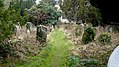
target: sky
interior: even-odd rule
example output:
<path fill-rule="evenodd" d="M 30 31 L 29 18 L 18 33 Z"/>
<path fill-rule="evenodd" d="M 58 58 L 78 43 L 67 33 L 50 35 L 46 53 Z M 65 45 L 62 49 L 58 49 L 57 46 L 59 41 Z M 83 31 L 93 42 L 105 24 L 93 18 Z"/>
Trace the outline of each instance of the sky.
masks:
<path fill-rule="evenodd" d="M 36 0 L 36 4 L 40 3 L 38 2 L 42 0 Z"/>

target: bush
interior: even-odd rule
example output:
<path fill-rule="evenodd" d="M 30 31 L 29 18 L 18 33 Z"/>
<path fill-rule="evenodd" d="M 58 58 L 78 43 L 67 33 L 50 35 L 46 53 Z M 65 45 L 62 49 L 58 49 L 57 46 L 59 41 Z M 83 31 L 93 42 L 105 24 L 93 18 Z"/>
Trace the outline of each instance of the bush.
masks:
<path fill-rule="evenodd" d="M 87 67 L 95 67 L 99 66 L 99 61 L 95 59 L 81 59 L 80 62 L 80 66 Z"/>
<path fill-rule="evenodd" d="M 100 42 L 104 44 L 108 44 L 111 43 L 111 35 L 107 33 L 103 33 L 99 35 L 98 40 Z"/>
<path fill-rule="evenodd" d="M 77 66 L 79 63 L 79 58 L 80 57 L 76 56 L 73 55 L 69 57 L 69 67 L 77 67 Z"/>
<path fill-rule="evenodd" d="M 84 44 L 88 44 L 88 43 L 93 41 L 96 35 L 96 34 L 93 28 L 92 27 L 88 27 L 84 32 L 82 39 L 82 41 Z"/>
<path fill-rule="evenodd" d="M 10 55 L 11 55 L 12 51 L 11 43 L 7 42 L 2 42 L 4 43 L 0 43 L 0 57 L 5 58 L 9 57 L 7 56 Z"/>

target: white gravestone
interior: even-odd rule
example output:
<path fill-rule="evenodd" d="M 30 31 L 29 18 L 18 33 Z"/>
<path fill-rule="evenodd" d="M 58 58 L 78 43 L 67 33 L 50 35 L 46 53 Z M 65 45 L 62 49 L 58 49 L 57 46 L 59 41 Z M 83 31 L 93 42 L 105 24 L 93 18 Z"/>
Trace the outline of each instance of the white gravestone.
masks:
<path fill-rule="evenodd" d="M 119 46 L 115 48 L 110 57 L 108 61 L 107 67 L 119 67 Z"/>

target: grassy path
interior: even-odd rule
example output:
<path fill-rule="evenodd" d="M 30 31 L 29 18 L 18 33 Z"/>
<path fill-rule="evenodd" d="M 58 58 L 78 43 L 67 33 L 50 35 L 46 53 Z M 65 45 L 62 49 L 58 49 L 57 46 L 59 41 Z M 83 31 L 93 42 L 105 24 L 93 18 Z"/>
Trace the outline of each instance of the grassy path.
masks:
<path fill-rule="evenodd" d="M 68 67 L 67 63 L 68 63 L 67 57 L 68 55 L 68 48 L 69 50 L 71 46 L 71 42 L 70 44 L 66 38 L 65 40 L 65 37 L 62 31 L 61 31 L 57 29 L 55 31 L 51 33 L 51 35 L 49 39 L 49 41 L 46 47 L 43 48 L 41 52 L 38 56 L 32 57 L 30 58 L 29 62 L 22 64 L 17 65 L 16 67 Z"/>

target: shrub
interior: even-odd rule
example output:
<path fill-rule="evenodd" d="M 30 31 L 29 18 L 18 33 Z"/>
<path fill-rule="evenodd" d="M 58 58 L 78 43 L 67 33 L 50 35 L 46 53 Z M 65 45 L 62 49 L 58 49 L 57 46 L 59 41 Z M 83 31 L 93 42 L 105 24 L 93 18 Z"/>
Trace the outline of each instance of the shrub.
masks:
<path fill-rule="evenodd" d="M 100 42 L 104 44 L 108 44 L 111 43 L 111 35 L 107 33 L 103 33 L 99 35 L 98 40 Z"/>
<path fill-rule="evenodd" d="M 69 67 L 77 67 L 77 66 L 79 63 L 79 57 L 74 55 L 70 55 L 72 56 L 69 56 Z"/>
<path fill-rule="evenodd" d="M 0 44 L 0 57 L 5 58 L 9 57 L 7 56 L 10 55 L 11 55 L 12 51 L 11 43 L 7 42 L 3 42 L 1 43 Z"/>
<path fill-rule="evenodd" d="M 85 45 L 86 44 L 93 41 L 96 35 L 96 34 L 93 28 L 92 27 L 88 27 L 84 32 L 82 39 L 82 41 Z"/>
<path fill-rule="evenodd" d="M 80 62 L 80 66 L 87 67 L 95 67 L 99 66 L 99 61 L 95 59 L 81 59 Z"/>

